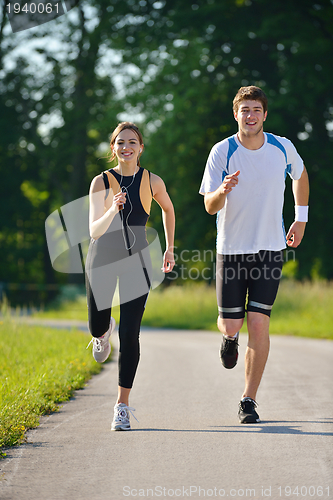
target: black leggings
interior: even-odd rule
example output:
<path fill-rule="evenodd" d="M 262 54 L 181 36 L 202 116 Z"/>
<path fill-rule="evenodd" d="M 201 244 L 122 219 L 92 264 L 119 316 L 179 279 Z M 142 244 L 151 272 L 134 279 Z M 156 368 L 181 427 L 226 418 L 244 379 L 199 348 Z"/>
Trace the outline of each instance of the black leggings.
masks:
<path fill-rule="evenodd" d="M 148 296 L 148 293 L 133 300 L 120 305 L 119 341 L 120 343 L 118 363 L 119 373 L 118 383 L 120 387 L 128 388 L 132 388 L 133 383 L 140 357 L 140 350 L 139 339 L 141 322 Z M 101 337 L 108 329 L 110 324 L 111 312 L 111 308 L 105 309 L 98 311 L 88 278 L 86 278 L 87 297 L 89 321 L 89 327 L 91 334 L 95 337 Z M 120 280 L 119 286 L 121 286 L 121 277 Z"/>
<path fill-rule="evenodd" d="M 100 337 L 109 329 L 111 314 L 111 307 L 117 284 L 119 288 L 120 310 L 119 337 L 120 344 L 119 355 L 119 386 L 130 389 L 132 387 L 140 356 L 140 350 L 139 339 L 141 322 L 149 292 L 151 271 L 150 267 L 146 268 L 149 263 L 149 259 L 144 261 L 141 251 L 129 256 L 127 251 L 111 249 L 107 237 L 98 241 L 94 241 L 90 244 L 86 264 L 86 287 L 89 322 L 89 330 L 93 337 Z"/>

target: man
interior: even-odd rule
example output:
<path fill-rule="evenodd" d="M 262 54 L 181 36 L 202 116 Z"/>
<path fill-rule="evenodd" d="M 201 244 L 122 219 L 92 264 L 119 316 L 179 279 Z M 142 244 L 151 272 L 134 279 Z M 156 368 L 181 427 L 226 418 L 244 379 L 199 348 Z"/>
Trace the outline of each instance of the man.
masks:
<path fill-rule="evenodd" d="M 260 421 L 257 411 L 256 395 L 269 353 L 269 328 L 270 314 L 278 289 L 283 260 L 283 250 L 287 245 L 295 249 L 302 240 L 307 220 L 309 189 L 308 176 L 302 160 L 293 145 L 288 139 L 264 132 L 263 124 L 267 116 L 267 97 L 259 87 L 251 86 L 240 88 L 233 101 L 234 117 L 238 124 L 238 133 L 216 144 L 211 150 L 206 166 L 200 190 L 203 195 L 206 211 L 212 215 L 217 214 L 217 242 L 216 287 L 219 316 L 217 321 L 218 327 L 223 335 L 220 355 L 223 366 L 230 369 L 236 365 L 238 356 L 238 335 L 247 311 L 248 343 L 245 356 L 245 387 L 239 406 L 238 416 L 241 423 L 255 423 Z M 284 198 L 285 178 L 287 173 L 291 176 L 295 207 L 295 219 L 286 236 L 284 229 L 282 214 Z"/>

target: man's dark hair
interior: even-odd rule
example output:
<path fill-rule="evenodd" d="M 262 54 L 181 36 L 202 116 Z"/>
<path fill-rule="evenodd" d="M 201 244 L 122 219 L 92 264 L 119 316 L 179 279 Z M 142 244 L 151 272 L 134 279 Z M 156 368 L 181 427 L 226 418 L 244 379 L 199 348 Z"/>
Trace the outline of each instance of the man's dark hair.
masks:
<path fill-rule="evenodd" d="M 238 91 L 233 101 L 233 109 L 236 114 L 240 105 L 242 101 L 247 100 L 252 100 L 259 101 L 262 103 L 264 114 L 267 110 L 267 98 L 264 92 L 259 87 L 253 86 L 249 86 L 245 87 L 241 87 Z"/>

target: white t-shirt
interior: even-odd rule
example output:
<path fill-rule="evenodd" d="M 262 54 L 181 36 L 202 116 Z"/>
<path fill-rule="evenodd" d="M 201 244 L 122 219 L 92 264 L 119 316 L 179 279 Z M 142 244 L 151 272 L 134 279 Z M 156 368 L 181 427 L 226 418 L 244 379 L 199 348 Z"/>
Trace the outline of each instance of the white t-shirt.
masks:
<path fill-rule="evenodd" d="M 303 161 L 297 152 L 295 147 L 288 139 L 264 132 L 265 140 L 264 144 L 259 150 L 250 150 L 241 145 L 236 134 L 214 145 L 208 158 L 199 194 L 214 192 L 222 183 L 225 176 L 240 170 L 238 178 L 238 185 L 227 195 L 225 205 L 217 214 L 217 253 L 224 254 L 240 254 L 257 253 L 261 250 L 279 251 L 286 247 L 286 237 L 282 215 L 284 199 L 285 181 L 287 172 L 294 181 L 300 178 L 304 169 Z"/>

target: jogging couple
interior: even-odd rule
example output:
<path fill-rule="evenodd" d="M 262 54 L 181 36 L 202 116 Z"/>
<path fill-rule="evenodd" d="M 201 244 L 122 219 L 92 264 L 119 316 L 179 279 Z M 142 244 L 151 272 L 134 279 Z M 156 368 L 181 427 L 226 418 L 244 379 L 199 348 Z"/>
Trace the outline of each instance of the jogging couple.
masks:
<path fill-rule="evenodd" d="M 307 220 L 309 189 L 308 176 L 302 160 L 290 140 L 263 131 L 263 124 L 267 116 L 267 97 L 259 87 L 241 87 L 233 100 L 233 113 L 238 125 L 238 133 L 216 144 L 209 154 L 200 189 L 207 212 L 217 216 L 216 289 L 218 309 L 217 326 L 223 335 L 220 355 L 223 366 L 229 370 L 237 364 L 239 332 L 247 312 L 248 343 L 245 355 L 245 387 L 239 405 L 238 415 L 240 423 L 256 423 L 260 421 L 257 411 L 256 395 L 269 353 L 269 324 L 271 311 L 278 289 L 283 261 L 283 250 L 287 245 L 295 249 L 302 240 Z M 111 161 L 116 157 L 118 165 L 96 177 L 91 182 L 89 223 L 91 239 L 86 264 L 86 281 L 90 332 L 93 337 L 93 355 L 96 361 L 104 362 L 110 354 L 109 338 L 116 325 L 111 315 L 111 304 L 118 280 L 120 298 L 118 399 L 115 408 L 111 430 L 130 430 L 129 414 L 134 412 L 129 405 L 129 397 L 139 360 L 139 337 L 141 321 L 150 287 L 152 271 L 145 230 L 153 198 L 161 206 L 166 242 L 162 271 L 166 273 L 171 272 L 175 264 L 173 252 L 175 221 L 173 206 L 162 179 L 142 168 L 139 160 L 144 148 L 143 139 L 139 130 L 133 123 L 125 122 L 118 125 L 111 137 Z M 292 178 L 292 187 L 295 203 L 295 219 L 285 235 L 282 215 L 286 173 Z M 106 297 L 108 306 L 99 304 L 100 300 Z M 104 267 L 112 268 L 105 279 Z"/>

